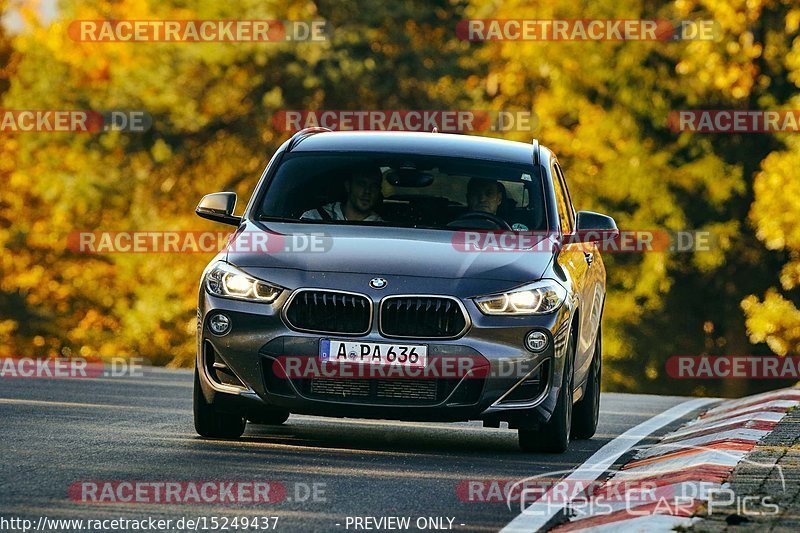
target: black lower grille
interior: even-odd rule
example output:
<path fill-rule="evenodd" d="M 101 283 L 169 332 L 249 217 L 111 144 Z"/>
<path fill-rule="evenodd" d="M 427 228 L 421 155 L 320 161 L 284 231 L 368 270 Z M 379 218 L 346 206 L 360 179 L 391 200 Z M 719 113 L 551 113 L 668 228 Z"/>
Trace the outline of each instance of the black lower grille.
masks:
<path fill-rule="evenodd" d="M 416 380 L 404 379 L 402 380 L 379 380 L 376 384 L 376 393 L 377 397 L 382 398 L 416 400 L 437 400 L 437 384 L 432 380 Z"/>
<path fill-rule="evenodd" d="M 461 308 L 454 299 L 443 297 L 413 296 L 388 298 L 383 302 L 381 310 L 381 332 L 387 336 L 408 337 L 447 338 L 459 336 L 466 329 L 466 319 Z"/>
<path fill-rule="evenodd" d="M 345 379 L 335 379 L 323 378 L 321 379 L 314 379 L 310 380 L 310 393 L 317 395 L 321 395 L 334 396 L 343 398 L 354 397 L 366 397 L 370 395 L 370 384 L 368 380 Z"/>
<path fill-rule="evenodd" d="M 370 328 L 371 310 L 370 301 L 364 296 L 344 293 L 314 290 L 304 290 L 294 296 L 286 312 L 286 318 L 290 325 L 296 329 L 308 331 L 341 333 L 348 334 L 363 334 L 368 332 Z"/>
<path fill-rule="evenodd" d="M 437 403 L 449 395 L 456 382 L 450 383 L 445 381 L 429 379 L 360 379 L 317 378 L 305 380 L 305 390 L 313 397 L 325 397 L 376 402 L 385 400 L 389 403 Z"/>

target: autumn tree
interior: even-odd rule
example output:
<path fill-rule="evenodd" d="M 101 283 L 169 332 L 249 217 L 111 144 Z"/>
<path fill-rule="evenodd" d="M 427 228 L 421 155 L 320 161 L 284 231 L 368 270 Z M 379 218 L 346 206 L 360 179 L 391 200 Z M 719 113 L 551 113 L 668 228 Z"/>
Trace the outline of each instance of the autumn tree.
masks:
<path fill-rule="evenodd" d="M 665 378 L 664 362 L 673 355 L 768 353 L 763 346 L 750 346 L 739 304 L 747 295 L 765 289 L 778 264 L 775 255 L 763 250 L 746 218 L 753 195 L 753 175 L 760 161 L 777 145 L 769 135 L 716 135 L 672 132 L 668 126 L 669 112 L 681 109 L 736 108 L 758 109 L 784 102 L 796 89 L 788 83 L 782 58 L 796 36 L 796 14 L 791 2 L 760 2 L 692 1 L 658 4 L 639 0 L 594 2 L 590 5 L 518 0 L 496 6 L 476 1 L 467 12 L 475 18 L 716 20 L 721 35 L 714 41 L 494 41 L 476 45 L 475 52 L 488 60 L 491 69 L 484 83 L 487 100 L 497 107 L 524 106 L 539 114 L 538 137 L 560 154 L 579 209 L 592 209 L 613 214 L 622 229 L 710 230 L 716 237 L 716 248 L 710 252 L 675 254 L 608 255 L 609 289 L 606 312 L 607 385 L 615 389 L 672 392 L 735 392 L 742 381 L 708 385 L 677 383 Z"/>
<path fill-rule="evenodd" d="M 16 222 L 3 233 L 7 265 L 4 288 L 12 295 L 16 329 L 12 345 L 20 354 L 69 352 L 89 356 L 142 355 L 157 363 L 192 364 L 198 278 L 209 256 L 177 254 L 127 254 L 77 255 L 66 248 L 70 232 L 81 231 L 221 229 L 194 216 L 194 207 L 202 194 L 222 190 L 236 191 L 246 201 L 268 157 L 290 133 L 273 129 L 272 115 L 286 109 L 453 108 L 461 90 L 456 81 L 466 74 L 455 65 L 462 43 L 450 32 L 461 13 L 448 1 L 417 1 L 384 6 L 355 2 L 295 2 L 250 0 L 229 5 L 208 0 L 185 2 L 114 1 L 62 1 L 58 19 L 47 25 L 33 24 L 16 39 L 22 59 L 4 101 L 4 107 L 44 109 L 143 110 L 151 115 L 154 126 L 146 133 L 108 132 L 93 134 L 18 133 L 18 165 L 12 174 L 8 218 Z M 72 20 L 251 19 L 328 20 L 332 39 L 319 43 L 235 43 L 75 42 L 66 31 Z"/>

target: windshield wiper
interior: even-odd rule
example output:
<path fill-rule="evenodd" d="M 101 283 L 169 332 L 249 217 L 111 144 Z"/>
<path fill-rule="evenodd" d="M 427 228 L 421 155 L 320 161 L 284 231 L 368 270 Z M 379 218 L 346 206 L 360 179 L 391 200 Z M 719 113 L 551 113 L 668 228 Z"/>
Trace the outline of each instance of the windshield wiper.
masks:
<path fill-rule="evenodd" d="M 274 216 L 262 214 L 260 214 L 255 218 L 260 221 L 282 222 L 295 223 L 301 222 L 306 222 L 305 220 L 301 220 L 283 217 Z"/>

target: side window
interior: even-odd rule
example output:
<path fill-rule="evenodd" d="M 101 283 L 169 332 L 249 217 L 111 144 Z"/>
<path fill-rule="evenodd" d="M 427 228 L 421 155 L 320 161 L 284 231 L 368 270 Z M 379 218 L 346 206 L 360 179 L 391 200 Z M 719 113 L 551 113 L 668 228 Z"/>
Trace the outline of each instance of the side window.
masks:
<path fill-rule="evenodd" d="M 574 224 L 574 214 L 562 172 L 559 165 L 556 162 L 553 167 L 554 181 L 554 187 L 557 205 L 557 210 L 559 215 L 561 231 L 565 234 L 573 233 Z"/>

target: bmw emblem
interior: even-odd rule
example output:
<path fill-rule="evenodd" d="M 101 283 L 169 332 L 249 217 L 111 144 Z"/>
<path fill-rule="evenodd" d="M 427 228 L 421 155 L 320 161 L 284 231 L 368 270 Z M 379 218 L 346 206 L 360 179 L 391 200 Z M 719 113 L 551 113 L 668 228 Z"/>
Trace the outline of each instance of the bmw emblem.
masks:
<path fill-rule="evenodd" d="M 388 283 L 386 279 L 380 277 L 376 277 L 376 278 L 371 279 L 369 283 L 370 287 L 371 287 L 375 289 L 382 289 L 386 287 Z"/>

